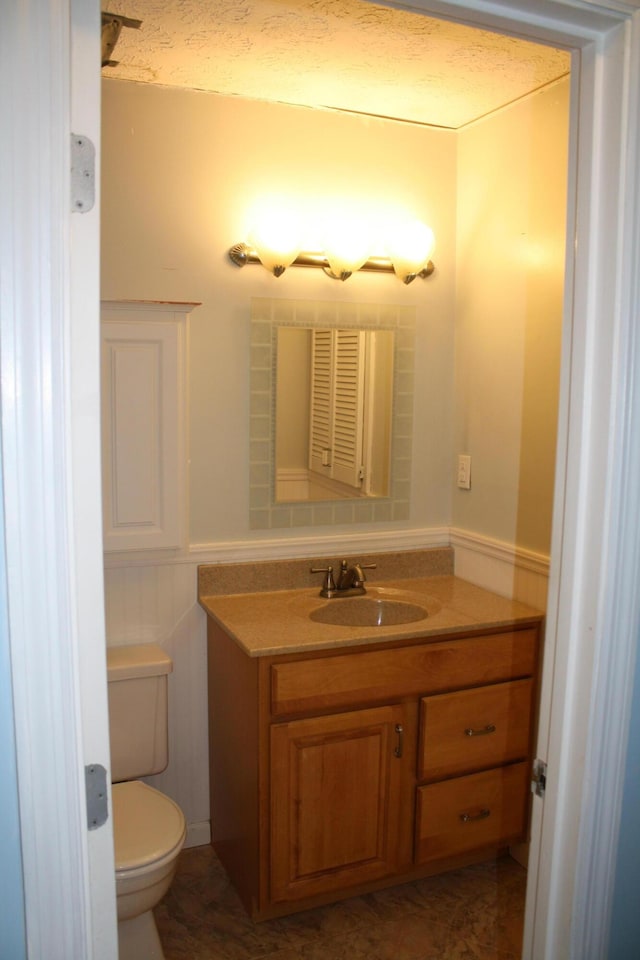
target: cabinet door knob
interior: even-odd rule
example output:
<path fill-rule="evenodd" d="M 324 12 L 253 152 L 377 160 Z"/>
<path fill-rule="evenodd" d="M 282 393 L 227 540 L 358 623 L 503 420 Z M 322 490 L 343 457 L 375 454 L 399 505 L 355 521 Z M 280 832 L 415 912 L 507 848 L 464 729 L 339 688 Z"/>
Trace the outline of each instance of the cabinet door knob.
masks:
<path fill-rule="evenodd" d="M 404 730 L 402 724 L 395 724 L 395 732 L 397 736 L 397 743 L 394 752 L 394 756 L 397 758 L 401 758 L 403 754 L 403 748 Z"/>
<path fill-rule="evenodd" d="M 466 728 L 464 732 L 466 736 L 471 737 L 476 736 L 480 736 L 494 733 L 496 730 L 496 725 L 491 723 L 480 729 Z"/>
<path fill-rule="evenodd" d="M 483 808 L 479 813 L 474 815 L 467 813 L 460 814 L 460 819 L 465 823 L 483 820 L 490 816 L 490 810 L 487 808 Z"/>

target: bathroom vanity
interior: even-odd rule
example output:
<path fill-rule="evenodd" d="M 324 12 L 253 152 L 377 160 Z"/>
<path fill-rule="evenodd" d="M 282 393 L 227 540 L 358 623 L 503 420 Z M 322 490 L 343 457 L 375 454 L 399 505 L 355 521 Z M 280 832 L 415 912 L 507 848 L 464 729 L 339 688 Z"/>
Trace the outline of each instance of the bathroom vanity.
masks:
<path fill-rule="evenodd" d="M 483 859 L 527 836 L 541 622 L 541 613 L 456 579 L 449 574 L 378 581 L 367 584 L 367 598 L 391 610 L 396 603 L 423 609 L 425 616 L 408 622 L 373 625 L 321 623 L 312 617 L 331 607 L 331 618 L 358 620 L 358 613 L 332 613 L 351 600 L 319 598 L 317 587 L 209 595 L 216 568 L 201 568 L 200 602 L 208 614 L 209 714 L 212 834 L 214 846 L 252 917 L 268 918 Z"/>

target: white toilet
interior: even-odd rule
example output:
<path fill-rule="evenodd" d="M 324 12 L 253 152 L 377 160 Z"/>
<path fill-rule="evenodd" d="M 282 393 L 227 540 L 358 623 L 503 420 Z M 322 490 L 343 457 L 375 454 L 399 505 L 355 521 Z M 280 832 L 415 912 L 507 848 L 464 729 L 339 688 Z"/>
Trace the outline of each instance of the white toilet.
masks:
<path fill-rule="evenodd" d="M 112 776 L 112 793 L 119 951 L 119 960 L 163 960 L 164 956 L 152 911 L 167 891 L 174 876 L 178 856 L 184 844 L 186 829 L 184 814 L 174 801 L 136 778 L 153 775 L 164 770 L 168 763 L 167 708 L 167 685 L 173 662 L 160 648 L 152 644 L 108 648 L 107 654 Z"/>

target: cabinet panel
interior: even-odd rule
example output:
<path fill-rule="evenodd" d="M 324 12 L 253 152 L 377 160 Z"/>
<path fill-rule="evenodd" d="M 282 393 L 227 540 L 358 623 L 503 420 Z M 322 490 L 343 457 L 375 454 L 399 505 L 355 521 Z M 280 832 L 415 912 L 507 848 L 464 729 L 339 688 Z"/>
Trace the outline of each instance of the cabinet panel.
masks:
<path fill-rule="evenodd" d="M 423 786 L 418 789 L 416 835 L 416 862 L 420 863 L 522 839 L 525 831 L 529 791 L 529 763 L 520 763 L 480 773 Z"/>
<path fill-rule="evenodd" d="M 106 551 L 178 548 L 184 540 L 184 512 L 186 477 L 186 440 L 185 415 L 187 316 L 195 304 L 165 304 L 145 302 L 103 302 L 101 330 L 102 348 L 102 436 L 104 545 Z"/>
<path fill-rule="evenodd" d="M 358 705 L 410 695 L 418 696 L 530 676 L 535 672 L 537 629 L 526 629 L 459 640 L 430 642 L 392 649 L 363 652 L 276 664 L 272 667 L 271 686 L 271 709 L 274 716 Z"/>
<path fill-rule="evenodd" d="M 421 699 L 420 716 L 420 742 L 417 777 L 421 780 L 433 780 L 525 759 L 529 753 L 531 708 L 533 685 L 532 680 L 521 680 Z"/>
<path fill-rule="evenodd" d="M 408 761 L 400 748 L 406 720 L 402 706 L 393 706 L 274 725 L 271 729 L 271 901 L 297 899 L 380 878 L 393 873 L 411 852 L 402 849 L 401 828 L 402 773 Z"/>

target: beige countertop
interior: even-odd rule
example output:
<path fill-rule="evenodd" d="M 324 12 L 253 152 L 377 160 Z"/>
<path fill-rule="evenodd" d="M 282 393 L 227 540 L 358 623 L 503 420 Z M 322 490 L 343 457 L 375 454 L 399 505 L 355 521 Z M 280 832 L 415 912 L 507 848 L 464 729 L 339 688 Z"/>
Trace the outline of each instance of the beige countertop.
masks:
<path fill-rule="evenodd" d="M 367 583 L 367 596 L 373 599 L 394 599 L 414 603 L 426 608 L 428 615 L 423 619 L 404 624 L 372 627 L 333 625 L 311 621 L 310 614 L 325 605 L 335 606 L 350 601 L 342 597 L 326 600 L 319 596 L 318 587 L 200 596 L 200 605 L 239 645 L 251 657 L 296 653 L 417 638 L 435 638 L 462 632 L 539 623 L 541 612 L 521 603 L 504 598 L 450 575 L 394 579 L 376 583 L 372 580 Z"/>

